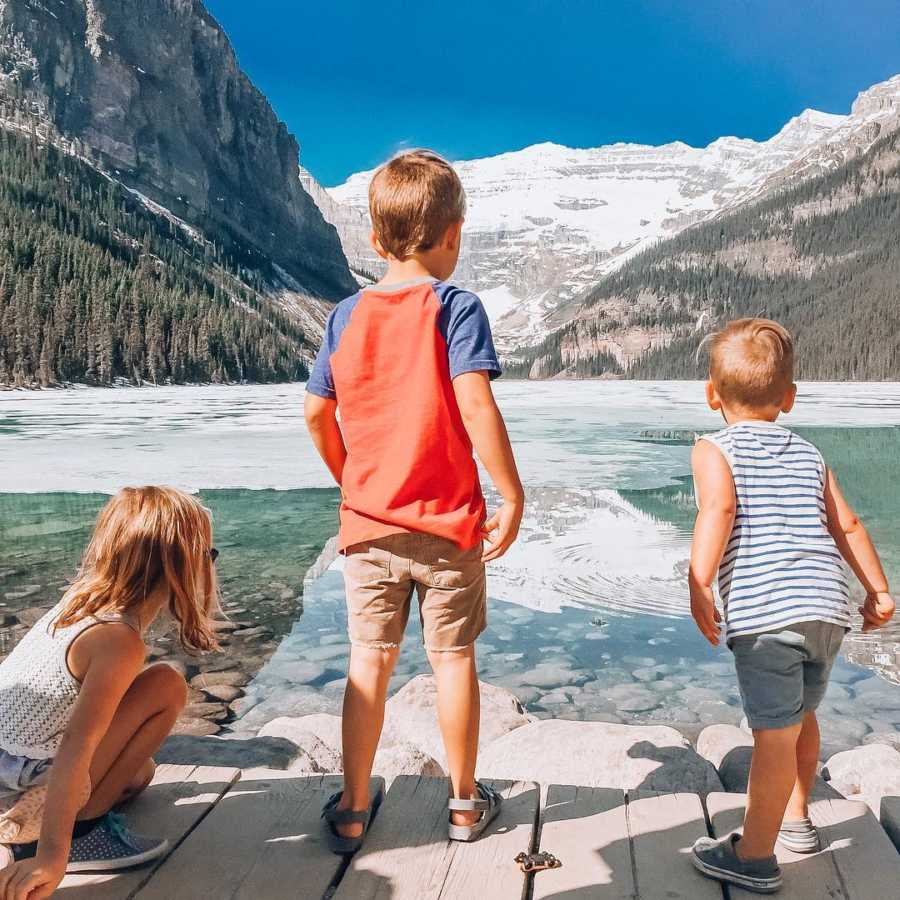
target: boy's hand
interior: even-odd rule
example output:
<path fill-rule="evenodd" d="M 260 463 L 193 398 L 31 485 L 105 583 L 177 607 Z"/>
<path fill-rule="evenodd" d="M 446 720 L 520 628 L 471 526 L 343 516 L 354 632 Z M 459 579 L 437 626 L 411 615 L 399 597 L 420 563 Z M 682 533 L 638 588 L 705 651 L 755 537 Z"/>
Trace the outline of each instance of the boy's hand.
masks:
<path fill-rule="evenodd" d="M 43 863 L 36 857 L 17 862 L 0 871 L 0 900 L 44 900 L 52 895 L 65 875 L 66 861 L 59 862 Z"/>
<path fill-rule="evenodd" d="M 895 612 L 895 604 L 891 595 L 886 592 L 870 592 L 866 597 L 864 605 L 858 608 L 864 619 L 862 632 L 868 632 L 884 626 L 889 622 Z"/>
<path fill-rule="evenodd" d="M 482 557 L 482 562 L 488 562 L 503 556 L 517 537 L 524 509 L 524 504 L 506 501 L 501 506 L 485 523 L 482 529 L 483 535 L 488 546 Z"/>
<path fill-rule="evenodd" d="M 692 591 L 691 602 L 691 612 L 696 624 L 703 635 L 714 647 L 719 644 L 721 628 L 720 629 L 721 616 L 714 601 L 703 596 L 695 596 Z"/>

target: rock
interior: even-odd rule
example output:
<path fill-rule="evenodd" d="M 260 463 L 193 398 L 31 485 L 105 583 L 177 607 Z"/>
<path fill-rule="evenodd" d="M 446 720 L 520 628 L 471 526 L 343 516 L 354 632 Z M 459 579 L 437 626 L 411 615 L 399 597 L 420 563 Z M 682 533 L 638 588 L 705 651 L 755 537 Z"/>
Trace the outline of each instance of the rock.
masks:
<path fill-rule="evenodd" d="M 244 638 L 248 638 L 272 634 L 272 629 L 267 626 L 261 625 L 244 628 L 239 628 L 233 631 L 234 636 Z"/>
<path fill-rule="evenodd" d="M 217 734 L 219 730 L 219 726 L 215 723 L 202 718 L 190 717 L 182 717 L 177 720 L 171 732 L 172 735 L 206 736 Z"/>
<path fill-rule="evenodd" d="M 547 719 L 518 728 L 491 743 L 479 756 L 478 771 L 482 777 L 614 788 L 705 793 L 722 789 L 722 784 L 713 766 L 694 751 L 687 740 L 674 729 L 666 726 L 637 726 L 600 722 L 583 722 Z"/>
<path fill-rule="evenodd" d="M 290 741 L 282 738 L 246 738 L 227 735 L 219 737 L 203 737 L 183 735 L 171 735 L 153 757 L 160 763 L 230 767 L 249 769 L 257 767 L 286 770 L 300 757 L 302 751 Z"/>
<path fill-rule="evenodd" d="M 383 776 L 387 787 L 399 775 L 419 775 L 431 777 L 445 777 L 445 772 L 437 761 L 416 746 L 410 743 L 400 743 L 393 746 L 380 749 L 376 754 L 373 767 L 373 774 Z"/>
<path fill-rule="evenodd" d="M 347 657 L 350 649 L 348 644 L 334 644 L 310 648 L 303 652 L 303 658 L 310 661 L 321 662 Z"/>
<path fill-rule="evenodd" d="M 881 744 L 871 744 L 835 754 L 829 759 L 823 771 L 831 786 L 850 799 L 862 800 L 868 804 L 875 814 L 879 814 L 882 798 L 887 795 L 895 796 L 900 795 L 900 752 L 891 747 Z"/>
<path fill-rule="evenodd" d="M 652 710 L 660 705 L 661 699 L 658 694 L 643 686 L 628 684 L 619 684 L 607 689 L 605 695 L 615 703 L 617 710 L 627 712 L 639 712 Z"/>
<path fill-rule="evenodd" d="M 229 685 L 210 685 L 204 688 L 205 695 L 224 702 L 228 704 L 242 696 L 243 692 L 241 688 Z"/>
<path fill-rule="evenodd" d="M 325 673 L 324 667 L 316 663 L 299 660 L 279 660 L 273 662 L 265 667 L 259 676 L 264 680 L 280 679 L 295 684 L 308 684 L 317 680 Z"/>
<path fill-rule="evenodd" d="M 892 747 L 896 750 L 900 751 L 900 731 L 894 731 L 892 732 L 874 732 L 866 735 L 862 740 L 863 745 L 877 744 L 881 744 Z"/>
<path fill-rule="evenodd" d="M 357 289 L 334 229 L 327 223 L 298 178 L 298 143 L 241 68 L 228 37 L 203 4 L 194 1 L 156 2 L 139 8 L 110 0 L 92 0 L 88 3 L 69 1 L 34 7 L 0 3 L 0 35 L 14 34 L 19 54 L 28 61 L 22 80 L 28 85 L 25 101 L 47 110 L 51 126 L 82 145 L 96 165 L 190 223 L 236 235 L 248 250 L 281 266 L 286 284 L 314 295 L 336 299 Z M 301 317 L 316 314 L 317 308 L 304 297 L 297 306 Z M 77 113 L 63 100 L 77 97 Z"/>
<path fill-rule="evenodd" d="M 226 718 L 228 714 L 227 706 L 223 703 L 209 702 L 196 702 L 186 706 L 183 713 L 183 718 L 201 718 L 213 721 L 220 721 Z"/>
<path fill-rule="evenodd" d="M 437 721 L 436 706 L 436 690 L 433 675 L 419 675 L 407 682 L 387 703 L 384 729 L 381 746 L 387 748 L 406 743 L 412 743 L 446 769 L 446 757 Z M 516 696 L 508 690 L 480 681 L 481 694 L 480 747 L 484 747 L 503 735 L 526 724 L 530 721 Z"/>
<path fill-rule="evenodd" d="M 235 687 L 245 685 L 249 678 L 242 672 L 235 670 L 225 670 L 227 671 L 202 672 L 192 678 L 189 683 L 191 687 L 205 690 L 209 687 L 219 685 L 233 686 Z"/>
<path fill-rule="evenodd" d="M 290 717 L 279 717 L 267 723 L 259 730 L 258 737 L 273 737 L 288 739 L 304 752 L 288 767 L 292 771 L 314 773 L 337 772 L 342 771 L 342 757 L 339 745 L 332 746 L 315 733 L 304 720 L 309 717 L 294 718 Z"/>
<path fill-rule="evenodd" d="M 19 623 L 28 627 L 32 627 L 39 619 L 43 617 L 48 610 L 45 608 L 33 607 L 16 611 L 15 615 Z M 25 596 L 36 591 L 28 591 Z M 5 596 L 10 599 L 9 594 Z M 37 586 L 35 590 L 40 590 Z"/>
<path fill-rule="evenodd" d="M 517 677 L 522 684 L 541 688 L 554 688 L 572 683 L 579 677 L 567 665 L 543 663 L 530 670 L 522 673 Z"/>

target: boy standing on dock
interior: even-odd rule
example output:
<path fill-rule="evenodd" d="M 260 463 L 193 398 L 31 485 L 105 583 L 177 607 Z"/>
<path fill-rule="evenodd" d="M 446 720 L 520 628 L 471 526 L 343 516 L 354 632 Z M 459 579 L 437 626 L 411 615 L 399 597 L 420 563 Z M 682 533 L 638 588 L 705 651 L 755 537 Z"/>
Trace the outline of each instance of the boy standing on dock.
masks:
<path fill-rule="evenodd" d="M 447 283 L 457 264 L 465 206 L 463 187 L 451 165 L 433 152 L 418 150 L 401 154 L 377 170 L 369 189 L 373 246 L 389 267 L 381 281 L 342 301 L 329 317 L 321 351 L 307 385 L 305 416 L 313 441 L 341 489 L 339 549 L 344 553 L 351 656 L 343 710 L 344 790 L 330 799 L 324 811 L 330 845 L 336 853 L 352 853 L 360 846 L 380 797 L 369 798 L 369 779 L 383 723 L 386 694 L 409 614 L 412 595 L 417 594 L 427 653 L 436 678 L 438 715 L 450 769 L 449 836 L 457 840 L 474 840 L 499 811 L 500 796 L 474 779 L 479 727 L 479 691 L 473 643 L 486 626 L 485 562 L 500 557 L 517 537 L 525 498 L 502 417 L 495 403 L 490 384 L 501 372 L 485 310 L 477 296 Z M 503 500 L 497 512 L 487 519 L 473 447 Z"/>
<path fill-rule="evenodd" d="M 699 509 L 695 527 L 689 575 L 692 613 L 701 631 L 714 646 L 719 642 L 721 616 L 716 608 L 712 584 L 716 576 L 724 609 L 725 639 L 733 653 L 744 710 L 755 738 L 743 832 L 720 840 L 701 838 L 694 846 L 692 860 L 702 873 L 762 894 L 777 891 L 783 880 L 774 852 L 776 841 L 794 852 L 811 853 L 819 850 L 819 838 L 809 818 L 808 802 L 816 774 L 820 740 L 815 710 L 825 694 L 832 666 L 850 622 L 850 598 L 844 562 L 851 567 L 867 592 L 861 611 L 864 631 L 885 625 L 895 610 L 881 562 L 866 530 L 848 504 L 817 448 L 775 421 L 793 408 L 796 392 L 793 376 L 793 342 L 787 330 L 765 318 L 733 321 L 711 339 L 707 397 L 710 407 L 721 412 L 728 426 L 698 441 L 691 456 Z"/>

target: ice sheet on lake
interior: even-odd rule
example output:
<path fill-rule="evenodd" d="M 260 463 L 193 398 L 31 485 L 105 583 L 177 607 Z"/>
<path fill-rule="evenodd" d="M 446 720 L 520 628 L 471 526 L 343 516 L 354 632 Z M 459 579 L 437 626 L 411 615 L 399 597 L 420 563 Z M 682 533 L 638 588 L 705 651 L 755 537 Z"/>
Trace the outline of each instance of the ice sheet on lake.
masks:
<path fill-rule="evenodd" d="M 113 491 L 125 484 L 160 482 L 188 488 L 292 488 L 329 486 L 329 479 L 304 430 L 302 417 L 303 385 L 274 385 L 93 389 L 35 392 L 7 392 L 0 395 L 0 491 Z M 529 486 L 608 488 L 647 487 L 665 484 L 686 470 L 686 448 L 663 447 L 635 441 L 644 428 L 714 430 L 721 422 L 705 405 L 701 384 L 687 382 L 562 381 L 542 382 L 498 382 L 497 396 L 508 421 L 525 483 Z M 823 384 L 802 385 L 796 412 L 784 420 L 789 425 L 900 425 L 900 384 Z"/>

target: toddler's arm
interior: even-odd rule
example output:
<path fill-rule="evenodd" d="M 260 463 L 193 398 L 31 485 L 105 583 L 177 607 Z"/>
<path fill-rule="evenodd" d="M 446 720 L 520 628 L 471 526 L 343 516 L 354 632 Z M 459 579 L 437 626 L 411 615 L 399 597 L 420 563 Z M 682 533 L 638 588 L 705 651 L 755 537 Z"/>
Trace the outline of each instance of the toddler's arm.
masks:
<path fill-rule="evenodd" d="M 305 396 L 304 410 L 307 427 L 314 444 L 337 484 L 341 486 L 343 470 L 347 455 L 346 449 L 337 419 L 337 400 L 322 397 L 308 391 Z"/>
<path fill-rule="evenodd" d="M 719 641 L 721 616 L 715 605 L 713 583 L 734 525 L 736 506 L 734 483 L 730 469 L 722 453 L 709 441 L 701 440 L 696 443 L 692 452 L 691 462 L 697 494 L 698 510 L 693 536 L 689 574 L 689 585 L 692 614 L 699 629 L 711 644 L 717 645 Z"/>
<path fill-rule="evenodd" d="M 850 566 L 867 592 L 865 604 L 859 609 L 864 618 L 863 631 L 869 631 L 884 625 L 892 618 L 895 606 L 889 591 L 887 580 L 878 554 L 866 529 L 842 494 L 833 473 L 829 469 L 826 474 L 825 495 L 826 511 L 829 531 L 834 539 L 842 556 Z"/>
<path fill-rule="evenodd" d="M 489 546 L 484 555 L 484 562 L 501 557 L 516 539 L 524 508 L 524 493 L 503 418 L 496 404 L 487 372 L 475 371 L 458 375 L 452 383 L 463 422 L 476 451 L 504 502 L 501 506 L 486 522 L 483 530 Z"/>

